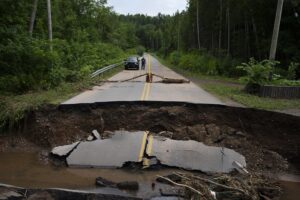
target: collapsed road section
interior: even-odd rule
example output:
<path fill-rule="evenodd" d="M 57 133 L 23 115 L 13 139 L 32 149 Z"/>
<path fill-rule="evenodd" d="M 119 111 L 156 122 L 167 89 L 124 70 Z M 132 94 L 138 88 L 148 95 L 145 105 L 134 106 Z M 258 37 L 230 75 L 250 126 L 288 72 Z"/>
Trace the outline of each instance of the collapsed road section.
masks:
<path fill-rule="evenodd" d="M 53 148 L 52 154 L 59 156 L 63 154 L 59 153 L 63 151 L 66 156 L 70 152 L 64 152 L 67 148 L 71 153 L 66 159 L 68 165 L 72 167 L 77 166 L 84 167 L 119 168 L 130 162 L 137 163 L 142 163 L 143 160 L 144 167 L 149 167 L 161 164 L 166 166 L 183 168 L 189 170 L 198 170 L 203 172 L 228 173 L 237 168 L 246 168 L 246 162 L 244 156 L 228 148 L 207 146 L 202 143 L 190 140 L 188 141 L 178 141 L 157 136 L 149 135 L 148 132 L 136 132 L 116 131 L 110 138 L 102 140 L 87 141 L 70 145 Z M 156 160 L 151 162 L 147 160 Z"/>
<path fill-rule="evenodd" d="M 272 199 L 280 196 L 280 184 L 265 174 L 297 173 L 299 168 L 300 118 L 284 114 L 252 109 L 183 103 L 145 102 L 119 102 L 115 103 L 63 106 L 58 109 L 54 107 L 45 107 L 31 113 L 24 120 L 24 125 L 13 134 L 0 137 L 0 150 L 4 152 L 1 156 L 1 170 L 0 179 L 5 183 L 33 189 L 37 185 L 45 188 L 60 187 L 72 189 L 88 188 L 97 192 L 116 191 L 116 186 L 121 183 L 134 181 L 138 182 L 139 187 L 138 191 L 130 192 L 133 196 L 143 197 L 156 195 L 160 196 L 162 185 L 158 185 L 156 179 L 157 175 L 165 176 L 171 173 L 178 172 L 181 180 L 166 177 L 176 183 L 190 186 L 200 191 L 210 200 L 211 195 L 210 191 L 214 191 L 219 195 L 231 195 L 229 199 L 241 199 L 240 195 L 247 196 L 243 199 L 260 199 L 261 194 Z M 52 148 L 62 159 L 57 162 L 52 160 L 47 154 Z M 115 183 L 112 187 L 99 188 L 99 179 L 102 184 L 104 179 Z M 207 172 L 214 171 L 232 171 L 232 168 L 239 169 L 240 174 L 234 170 L 230 173 L 202 173 L 197 171 Z M 27 152 L 36 152 L 27 157 L 22 154 L 13 154 L 12 151 Z M 196 194 L 187 189 L 184 194 L 189 200 Z M 84 166 L 67 168 L 64 164 L 73 157 L 71 166 Z M 34 155 L 36 162 L 42 161 L 42 165 L 32 166 Z M 92 161 L 97 163 L 92 163 L 88 160 L 91 154 L 95 154 Z M 116 157 L 113 152 L 119 152 L 124 157 Z M 191 169 L 196 171 L 186 171 L 177 168 Z M 106 142 L 108 149 L 101 149 Z M 164 194 L 169 194 L 168 190 L 163 188 Z M 149 130 L 148 134 L 138 130 Z M 102 169 L 107 167 L 113 167 L 118 169 Z M 151 169 L 139 170 L 147 166 Z M 228 186 L 220 189 L 220 184 Z M 82 163 L 82 158 L 86 159 L 86 163 Z M 152 186 L 155 192 L 148 195 L 152 190 Z M 247 160 L 247 170 L 244 168 Z M 50 163 L 44 167 L 43 163 Z M 73 145 L 61 147 L 67 144 Z M 26 161 L 28 165 L 24 169 Z"/>

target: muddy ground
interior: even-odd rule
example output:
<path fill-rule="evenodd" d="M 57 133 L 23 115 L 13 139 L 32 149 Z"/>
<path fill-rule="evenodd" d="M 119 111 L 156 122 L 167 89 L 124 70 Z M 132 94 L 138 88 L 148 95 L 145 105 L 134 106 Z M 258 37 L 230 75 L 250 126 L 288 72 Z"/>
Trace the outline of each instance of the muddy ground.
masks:
<path fill-rule="evenodd" d="M 11 131 L 14 137 L 8 136 L 0 136 L 0 151 L 21 150 L 30 151 L 34 149 L 49 149 L 56 146 L 68 144 L 85 138 L 91 134 L 92 130 L 97 129 L 104 136 L 110 133 L 108 131 L 122 130 L 131 131 L 144 130 L 148 130 L 153 133 L 169 137 L 176 140 L 195 140 L 213 146 L 224 146 L 235 150 L 245 156 L 249 170 L 270 171 L 275 171 L 298 170 L 300 166 L 300 117 L 253 109 L 185 104 L 155 103 L 123 103 L 119 104 L 93 105 L 92 106 L 80 105 L 60 108 L 49 106 L 29 114 L 22 128 L 17 131 Z"/>

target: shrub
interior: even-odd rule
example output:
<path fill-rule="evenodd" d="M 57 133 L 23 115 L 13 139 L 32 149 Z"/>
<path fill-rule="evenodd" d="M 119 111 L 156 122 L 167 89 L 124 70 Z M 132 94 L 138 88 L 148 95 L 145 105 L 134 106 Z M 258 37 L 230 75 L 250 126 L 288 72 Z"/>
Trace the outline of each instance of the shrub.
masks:
<path fill-rule="evenodd" d="M 178 65 L 180 61 L 180 53 L 178 51 L 174 51 L 170 54 L 169 58 L 170 56 L 170 62 L 175 65 Z"/>
<path fill-rule="evenodd" d="M 291 80 L 295 80 L 297 76 L 297 71 L 300 65 L 299 63 L 297 63 L 291 62 L 288 68 L 287 77 L 287 79 Z"/>
<path fill-rule="evenodd" d="M 269 82 L 269 78 L 273 68 L 278 62 L 274 61 L 266 60 L 264 60 L 260 62 L 256 61 L 254 58 L 250 58 L 249 62 L 247 63 L 242 63 L 242 65 L 237 67 L 237 69 L 239 69 L 244 70 L 247 74 L 245 78 L 246 78 L 247 83 L 246 87 L 246 91 L 250 93 L 257 93 L 259 90 L 260 86 L 265 84 Z"/>

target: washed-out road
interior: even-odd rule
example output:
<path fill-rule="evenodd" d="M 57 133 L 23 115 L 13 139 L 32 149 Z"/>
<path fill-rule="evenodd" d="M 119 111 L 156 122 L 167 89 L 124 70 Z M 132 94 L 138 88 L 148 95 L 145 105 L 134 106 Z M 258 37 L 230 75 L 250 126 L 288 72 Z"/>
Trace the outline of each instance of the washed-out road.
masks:
<path fill-rule="evenodd" d="M 172 84 L 161 83 L 161 78 L 155 76 L 152 83 L 147 83 L 145 76 L 129 81 L 121 82 L 146 73 L 155 74 L 165 78 L 180 79 L 185 79 L 185 78 L 168 68 L 162 65 L 157 59 L 147 53 L 144 57 L 146 58 L 146 66 L 145 70 L 131 71 L 124 70 L 110 78 L 110 79 L 99 86 L 95 86 L 92 90 L 86 91 L 62 103 L 62 105 L 85 104 L 115 102 L 142 101 L 183 102 L 199 104 L 208 104 L 223 105 L 222 102 L 192 82 L 188 83 Z"/>

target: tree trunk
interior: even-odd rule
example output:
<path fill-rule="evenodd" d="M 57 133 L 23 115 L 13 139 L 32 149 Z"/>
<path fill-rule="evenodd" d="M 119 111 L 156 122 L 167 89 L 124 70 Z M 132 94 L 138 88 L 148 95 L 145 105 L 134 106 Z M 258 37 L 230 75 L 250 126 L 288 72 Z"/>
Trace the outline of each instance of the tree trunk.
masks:
<path fill-rule="evenodd" d="M 259 58 L 260 61 L 261 59 L 261 52 L 259 46 L 259 40 L 258 36 L 257 27 L 252 13 L 252 17 L 251 17 L 253 29 L 255 40 L 255 44 L 258 58 Z"/>
<path fill-rule="evenodd" d="M 177 51 L 179 51 L 180 47 L 180 32 L 181 24 L 179 20 L 178 25 L 178 29 L 177 42 Z"/>
<path fill-rule="evenodd" d="M 211 37 L 211 48 L 213 55 L 215 51 L 214 50 L 214 33 L 212 30 Z"/>
<path fill-rule="evenodd" d="M 245 55 L 244 53 L 245 58 L 248 58 L 250 53 L 249 44 L 250 44 L 249 31 L 248 19 L 246 13 L 245 16 L 245 23 L 244 21 L 245 25 L 244 24 L 245 28 L 245 47 L 244 45 L 245 51 Z"/>
<path fill-rule="evenodd" d="M 224 1 L 220 0 L 220 15 L 219 24 L 220 22 L 219 27 L 219 53 L 221 52 L 222 38 L 222 28 L 223 14 L 223 2 Z"/>
<path fill-rule="evenodd" d="M 278 0 L 276 15 L 274 25 L 274 27 L 272 39 L 270 51 L 270 54 L 269 59 L 271 60 L 275 60 L 276 56 L 276 52 L 277 48 L 278 39 L 280 27 L 281 18 L 283 6 L 284 0 Z"/>
<path fill-rule="evenodd" d="M 47 4 L 48 20 L 48 32 L 50 44 L 50 49 L 52 52 L 52 24 L 51 9 L 51 0 L 47 0 Z"/>
<path fill-rule="evenodd" d="M 230 30 L 231 32 L 230 19 L 230 8 L 228 4 L 227 13 L 227 32 L 228 30 L 227 37 L 227 54 L 229 57 L 230 53 L 230 49 L 231 39 L 231 35 L 229 34 L 231 34 Z"/>
<path fill-rule="evenodd" d="M 31 15 L 29 30 L 30 37 L 31 37 L 33 32 L 34 26 L 36 15 L 37 8 L 38 2 L 38 0 L 34 0 L 33 5 L 33 7 Z"/>
<path fill-rule="evenodd" d="M 199 19 L 199 3 L 197 0 L 197 32 L 198 46 L 199 51 L 201 49 L 200 38 L 200 34 Z"/>

